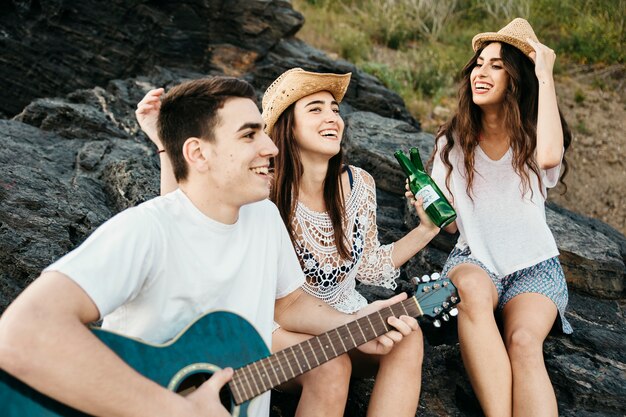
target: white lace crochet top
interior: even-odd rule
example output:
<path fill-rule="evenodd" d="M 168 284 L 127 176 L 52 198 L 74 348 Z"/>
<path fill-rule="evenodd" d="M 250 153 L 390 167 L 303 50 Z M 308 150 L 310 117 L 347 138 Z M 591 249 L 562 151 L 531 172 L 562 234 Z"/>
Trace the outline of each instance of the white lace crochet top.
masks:
<path fill-rule="evenodd" d="M 381 245 L 378 239 L 378 232 L 376 222 L 376 193 L 374 179 L 365 171 L 357 167 L 350 166 L 353 176 L 353 185 L 345 206 L 346 222 L 344 226 L 351 255 L 349 259 L 341 259 L 334 243 L 333 227 L 330 218 L 326 212 L 315 212 L 298 201 L 293 224 L 296 240 L 295 248 L 307 280 L 302 288 L 308 293 L 317 297 L 344 313 L 352 313 L 367 305 L 367 301 L 355 288 L 357 279 L 364 283 L 395 289 L 400 270 L 394 267 L 391 257 L 393 244 Z"/>

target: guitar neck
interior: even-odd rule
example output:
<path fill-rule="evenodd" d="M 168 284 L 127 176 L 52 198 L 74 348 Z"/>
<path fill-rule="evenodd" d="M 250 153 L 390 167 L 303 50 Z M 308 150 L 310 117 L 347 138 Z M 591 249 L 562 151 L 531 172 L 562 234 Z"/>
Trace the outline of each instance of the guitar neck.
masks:
<path fill-rule="evenodd" d="M 415 317 L 424 314 L 415 296 L 401 302 L 385 308 L 305 341 L 280 351 L 266 358 L 256 361 L 236 370 L 229 386 L 236 404 L 240 404 L 300 375 L 354 348 L 388 332 L 392 328 L 387 322 L 388 317 L 404 315 Z"/>

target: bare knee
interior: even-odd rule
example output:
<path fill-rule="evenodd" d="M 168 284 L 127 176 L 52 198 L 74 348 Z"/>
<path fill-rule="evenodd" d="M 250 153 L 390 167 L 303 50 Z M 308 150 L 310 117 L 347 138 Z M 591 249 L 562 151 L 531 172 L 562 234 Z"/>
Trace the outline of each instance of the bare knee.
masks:
<path fill-rule="evenodd" d="M 352 368 L 350 357 L 346 353 L 313 369 L 302 376 L 302 389 L 314 391 L 322 394 L 333 400 L 339 397 L 345 397 L 347 394 Z"/>
<path fill-rule="evenodd" d="M 421 365 L 423 358 L 424 353 L 423 336 L 421 329 L 418 327 L 416 331 L 413 332 L 409 335 L 404 337 L 403 339 L 396 347 L 401 355 L 411 362 L 418 363 Z"/>
<path fill-rule="evenodd" d="M 543 366 L 543 341 L 528 329 L 522 328 L 513 330 L 510 334 L 508 334 L 505 341 L 507 349 L 511 362 L 521 363 L 525 366 L 534 366 L 539 365 Z"/>
<path fill-rule="evenodd" d="M 389 354 L 381 357 L 381 366 L 391 366 L 396 367 L 404 372 L 417 373 L 421 374 L 421 370 L 424 354 L 423 336 L 420 327 L 409 335 L 404 337 L 401 342 L 397 343 Z"/>
<path fill-rule="evenodd" d="M 485 311 L 492 311 L 497 300 L 494 300 L 495 290 L 494 285 L 488 275 L 484 272 L 473 269 L 457 273 L 453 275 L 453 282 L 457 289 L 461 300 L 458 306 L 459 311 L 468 314 L 484 314 Z"/>

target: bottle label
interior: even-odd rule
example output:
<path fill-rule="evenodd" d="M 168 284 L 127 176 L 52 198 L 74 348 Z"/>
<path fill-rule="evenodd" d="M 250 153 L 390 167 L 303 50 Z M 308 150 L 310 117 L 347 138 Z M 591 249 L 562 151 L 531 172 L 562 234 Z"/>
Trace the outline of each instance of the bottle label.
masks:
<path fill-rule="evenodd" d="M 423 201 L 423 206 L 424 210 L 433 203 L 440 198 L 437 193 L 431 185 L 428 185 L 423 188 L 419 190 L 415 197 L 422 197 Z"/>

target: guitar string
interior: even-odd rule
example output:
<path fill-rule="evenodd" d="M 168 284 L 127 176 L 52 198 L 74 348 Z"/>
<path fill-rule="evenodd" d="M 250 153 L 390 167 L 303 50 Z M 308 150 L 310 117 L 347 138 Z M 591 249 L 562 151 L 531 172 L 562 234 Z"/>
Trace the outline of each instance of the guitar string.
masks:
<path fill-rule="evenodd" d="M 337 332 L 334 336 L 333 331 L 329 331 L 315 338 L 318 343 L 318 347 L 315 347 L 310 343 L 311 339 L 309 339 L 309 347 L 311 348 L 311 352 L 316 359 L 318 365 L 323 362 L 319 359 L 323 353 L 325 361 L 324 362 L 347 351 L 345 344 L 341 338 L 337 336 Z M 308 370 L 312 369 L 311 368 L 303 348 L 300 352 L 305 354 L 298 357 L 293 351 L 293 360 L 297 361 L 301 372 L 299 373 L 294 372 L 291 366 L 289 357 L 283 351 L 283 359 L 279 356 L 275 356 L 275 359 L 269 358 L 262 360 L 262 362 L 275 362 L 271 365 L 272 369 L 280 368 L 286 380 L 288 380 L 302 373 L 302 359 L 304 358 L 308 364 Z M 257 389 L 257 392 L 263 392 L 275 385 L 274 382 L 270 381 L 271 386 L 263 386 L 268 384 L 265 384 L 258 379 L 261 375 L 257 372 L 252 372 L 251 366 L 249 366 L 254 364 L 250 364 L 240 369 L 242 374 L 242 382 L 253 379 L 255 386 L 262 385 L 263 389 Z M 363 341 L 354 341 L 354 345 L 360 344 L 366 340 L 366 338 L 360 325 L 362 321 L 355 321 L 336 329 L 332 329 L 338 331 L 343 327 L 358 327 L 363 337 Z M 371 326 L 375 335 L 386 331 L 385 323 L 380 323 L 383 325 L 377 329 Z M 330 344 L 323 346 L 321 342 L 321 336 L 326 336 Z M 291 374 L 289 377 L 284 371 L 286 363 L 291 368 Z M 395 314 L 390 308 L 386 308 L 390 311 L 379 310 L 379 315 L 382 311 L 387 315 L 390 313 Z M 335 348 L 338 344 L 338 340 L 341 344 L 342 350 L 338 352 Z M 254 392 L 250 392 L 244 387 L 245 394 L 254 396 Z M 365 319 L 371 323 L 371 319 L 367 316 L 358 320 Z M 327 354 L 327 350 L 330 355 L 329 349 L 333 350 L 331 358 Z M 281 383 L 280 378 L 277 378 L 277 382 Z M 247 385 L 251 387 L 249 381 Z M 352 332 L 356 332 L 353 328 Z M 301 348 L 304 346 L 298 346 Z M 354 346 L 350 346 L 352 349 Z"/>
<path fill-rule="evenodd" d="M 261 362 L 269 362 L 272 369 L 280 368 L 286 380 L 293 378 L 296 374 L 291 366 L 289 358 L 286 351 L 280 351 L 272 358 L 267 358 Z M 322 362 L 320 359 L 322 353 L 327 361 L 329 358 L 325 350 L 332 346 L 334 356 L 339 356 L 333 345 L 337 343 L 337 338 L 333 341 L 331 334 L 325 333 L 330 344 L 322 346 L 321 339 L 322 335 L 316 339 L 317 346 L 312 345 L 310 338 L 309 343 L 310 351 L 316 359 L 318 365 Z M 257 392 L 262 392 L 271 387 L 263 387 L 263 391 L 258 389 L 258 384 L 265 385 L 259 379 L 259 375 L 251 372 L 251 368 L 256 365 L 254 363 L 241 368 L 242 382 L 252 379 L 257 388 Z M 300 345 L 302 355 L 298 357 L 292 349 L 293 358 L 297 363 L 302 372 L 302 356 L 306 357 L 306 354 L 302 348 L 306 345 Z M 289 377 L 284 371 L 286 363 L 292 372 Z M 244 386 L 245 395 L 254 395 L 254 392 L 249 392 Z M 281 382 L 279 377 L 277 382 Z M 269 382 L 273 385 L 273 380 Z M 248 382 L 248 386 L 252 385 Z M 343 342 L 341 342 L 343 347 Z M 281 354 L 283 355 L 281 359 Z"/>
<path fill-rule="evenodd" d="M 333 358 L 344 352 L 346 347 L 342 340 L 336 336 L 333 339 L 332 331 L 323 334 L 316 338 L 319 347 L 315 348 L 311 345 L 309 346 L 313 348 L 311 352 L 315 357 L 319 365 L 320 361 L 319 358 L 321 353 L 323 354 L 325 359 L 330 359 L 326 353 L 329 349 L 329 347 L 333 349 Z M 360 344 L 368 339 L 363 333 L 362 323 L 366 320 L 370 323 L 370 327 L 374 336 L 382 334 L 388 330 L 388 326 L 383 322 L 382 312 L 385 316 L 392 315 L 398 315 L 399 311 L 392 311 L 395 309 L 398 310 L 400 306 L 406 314 L 408 312 L 404 303 L 400 303 L 393 308 L 389 307 L 378 312 L 379 314 L 380 326 L 377 328 L 371 325 L 371 318 L 367 316 L 341 327 L 358 327 L 359 330 L 363 338 L 361 342 L 356 341 L 353 343 Z M 269 361 L 275 362 L 276 367 L 272 365 L 273 369 L 277 367 L 281 369 L 287 381 L 288 380 L 298 375 L 293 369 L 286 351 L 282 351 L 283 358 L 277 355 L 273 361 L 270 356 Z M 248 379 L 248 373 L 253 380 L 258 392 L 263 392 L 272 386 L 264 386 L 262 390 L 258 389 L 258 384 L 265 385 L 263 382 L 258 379 L 258 371 L 256 374 L 251 371 L 251 367 L 247 366 L 243 373 L 244 379 Z M 292 349 L 293 359 L 297 362 L 300 369 L 302 372 L 302 367 L 301 363 L 302 357 L 298 357 Z M 344 350 L 338 353 L 335 348 L 337 341 L 340 341 Z M 329 342 L 329 344 L 325 346 L 322 345 L 321 340 L 322 336 L 326 336 Z M 286 362 L 291 371 L 291 375 L 289 377 L 284 371 Z M 250 393 L 246 392 L 246 394 L 254 395 L 254 391 Z M 367 333 L 370 334 L 370 331 L 366 328 Z"/>
<path fill-rule="evenodd" d="M 276 367 L 281 368 L 281 370 L 287 381 L 288 380 L 302 373 L 302 367 L 301 363 L 302 357 L 298 357 L 292 347 L 292 353 L 293 359 L 297 362 L 300 369 L 300 373 L 294 372 L 291 366 L 290 360 L 288 356 L 286 350 L 283 354 L 283 359 L 276 355 Z M 319 358 L 320 352 L 324 354 L 325 359 L 328 360 L 328 356 L 326 355 L 326 351 L 330 347 L 327 345 L 322 347 L 321 341 L 321 337 L 325 335 L 329 341 L 335 357 L 339 355 L 334 347 L 338 339 L 341 343 L 344 350 L 346 347 L 341 338 L 330 339 L 332 338 L 331 332 L 327 332 L 317 338 L 316 339 L 319 346 L 317 349 L 313 349 L 311 352 L 315 357 L 319 365 L 320 361 Z M 273 382 L 272 385 L 266 386 L 267 385 L 257 379 L 258 373 L 256 374 L 249 372 L 252 379 L 257 387 L 257 392 L 260 393 L 265 391 L 273 386 Z M 391 312 L 394 315 L 398 315 L 399 311 L 393 311 L 395 306 L 401 307 L 404 310 L 405 314 L 410 314 L 406 307 L 406 303 L 399 303 L 394 306 L 379 311 L 379 315 L 382 322 L 381 311 L 388 310 L 390 311 L 385 311 L 386 315 Z M 383 323 L 382 329 L 375 329 L 372 325 L 371 327 L 374 335 L 378 334 L 382 334 L 383 332 L 387 331 L 389 326 Z M 363 336 L 363 341 L 367 340 L 363 334 L 363 330 L 361 326 L 361 322 L 356 321 L 349 324 L 353 324 L 352 328 L 353 327 L 358 327 L 360 331 Z M 284 371 L 285 367 L 285 363 L 288 365 L 291 371 L 291 375 L 289 377 Z M 430 297 L 435 292 L 421 296 L 421 301 L 423 301 Z M 262 390 L 258 390 L 258 383 L 261 383 L 261 385 L 265 385 Z M 367 321 L 371 323 L 370 317 L 366 316 L 360 319 L 367 319 Z M 306 355 L 302 355 L 305 359 L 306 359 Z M 254 392 L 250 393 L 250 394 L 254 395 Z M 355 343 L 361 343 L 355 341 Z M 301 348 L 302 353 L 304 352 Z M 342 354 L 345 350 L 341 352 Z"/>
<path fill-rule="evenodd" d="M 390 327 L 385 321 L 382 313 L 388 317 L 392 315 L 397 316 L 400 308 L 408 315 L 418 315 L 418 311 L 413 314 L 407 310 L 407 304 L 418 309 L 410 303 L 411 299 L 409 299 L 378 311 L 381 327 L 372 326 L 370 315 L 361 318 L 345 325 L 322 334 L 313 339 L 317 340 L 318 348 L 312 346 L 311 339 L 307 340 L 311 353 L 315 358 L 318 366 L 323 362 L 338 356 L 363 343 L 367 340 L 362 325 L 367 320 L 372 333 L 365 327 L 365 331 L 374 338 L 388 331 Z M 252 372 L 252 365 L 257 366 L 253 363 L 241 368 L 241 383 L 246 382 L 252 391 L 248 392 L 244 389 L 246 395 L 255 396 L 281 383 L 289 380 L 311 369 L 311 365 L 308 360 L 308 356 L 304 349 L 304 343 L 290 347 L 293 359 L 290 359 L 286 350 L 278 352 L 272 357 L 265 358 L 256 362 L 269 362 L 276 377 L 276 383 L 272 381 L 270 374 L 267 379 L 257 372 Z M 346 346 L 340 334 L 340 329 L 347 330 L 353 340 L 353 346 Z M 361 343 L 354 339 L 352 331 L 357 331 L 348 327 L 357 327 L 363 338 Z M 423 303 L 438 292 L 434 291 L 422 295 L 417 301 Z M 298 364 L 299 372 L 295 372 L 291 364 L 294 360 Z M 280 369 L 285 379 L 281 379 L 274 369 Z M 252 379 L 257 390 L 256 395 L 248 379 Z M 329 343 L 324 346 L 321 339 L 325 335 Z M 285 374 L 286 364 L 289 368 L 291 375 Z M 339 347 L 337 342 L 341 342 L 341 348 L 338 352 L 335 347 Z M 306 371 L 303 371 L 303 358 L 306 363 Z M 324 356 L 325 361 L 320 361 L 320 354 Z M 296 347 L 300 349 L 300 355 L 295 351 Z M 281 360 L 279 353 L 283 356 Z M 269 384 L 265 381 L 269 379 Z"/>

